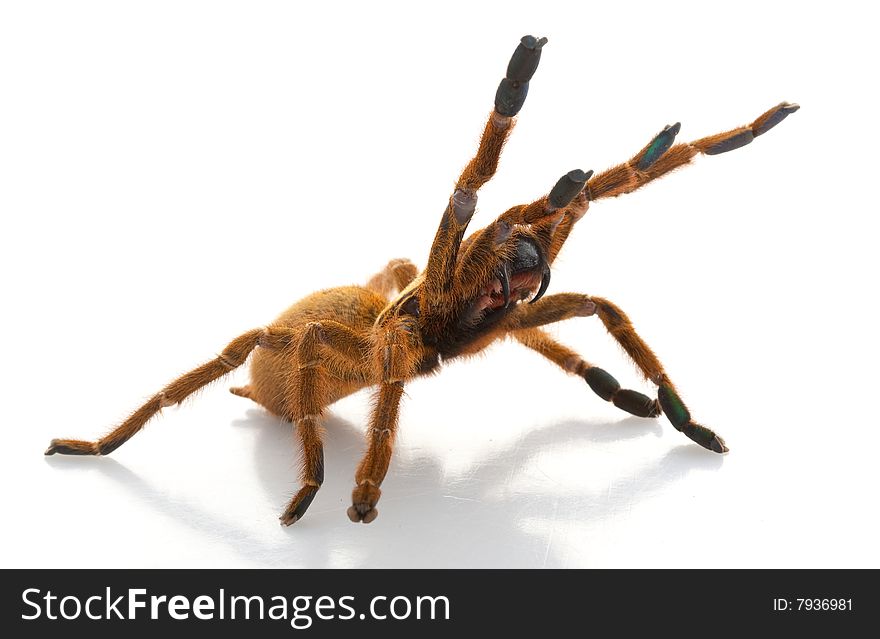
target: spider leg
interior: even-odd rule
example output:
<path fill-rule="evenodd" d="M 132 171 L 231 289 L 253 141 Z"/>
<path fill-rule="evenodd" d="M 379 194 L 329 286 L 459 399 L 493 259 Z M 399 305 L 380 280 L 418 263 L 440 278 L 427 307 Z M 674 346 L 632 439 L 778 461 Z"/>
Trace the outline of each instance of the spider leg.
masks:
<path fill-rule="evenodd" d="M 391 300 L 396 293 L 403 291 L 418 274 L 418 268 L 409 259 L 392 259 L 383 270 L 371 277 L 365 286 L 387 299 Z"/>
<path fill-rule="evenodd" d="M 725 453 L 728 449 L 721 437 L 709 429 L 692 421 L 688 410 L 655 354 L 636 332 L 629 319 L 623 311 L 607 299 L 580 294 L 564 293 L 545 297 L 532 304 L 518 306 L 508 319 L 505 328 L 514 331 L 533 328 L 570 318 L 597 315 L 607 330 L 629 356 L 646 378 L 658 386 L 658 402 L 664 413 L 675 428 L 700 445 L 717 453 Z M 616 384 L 600 373 L 594 373 L 592 387 L 600 394 L 612 390 Z"/>
<path fill-rule="evenodd" d="M 363 367 L 365 354 L 370 350 L 369 340 L 341 323 L 330 320 L 320 320 L 320 326 L 323 339 L 319 345 L 322 352 L 322 363 L 333 371 L 325 357 L 329 352 L 344 359 L 349 370 L 357 370 Z M 272 351 L 290 351 L 291 357 L 296 357 L 296 347 L 302 335 L 300 330 L 282 326 L 269 326 L 259 341 L 259 346 Z M 241 387 L 230 387 L 230 393 L 261 403 L 251 384 Z M 345 371 L 334 371 L 339 375 L 345 375 Z"/>
<path fill-rule="evenodd" d="M 325 392 L 323 386 L 324 381 L 321 366 L 321 344 L 326 341 L 322 323 L 312 322 L 307 324 L 295 348 L 298 373 L 293 379 L 290 402 L 293 413 L 289 416 L 302 443 L 303 455 L 301 477 L 302 486 L 291 500 L 280 519 L 282 525 L 289 526 L 302 518 L 323 482 L 324 476 L 324 456 L 319 423 L 324 403 Z"/>
<path fill-rule="evenodd" d="M 642 393 L 628 389 L 622 389 L 616 379 L 604 370 L 587 362 L 576 353 L 552 338 L 540 329 L 534 328 L 513 332 L 512 336 L 519 342 L 555 363 L 566 372 L 582 377 L 596 394 L 604 400 L 612 403 L 620 409 L 640 417 L 651 418 L 659 416 L 661 412 L 659 403 Z"/>
<path fill-rule="evenodd" d="M 46 451 L 45 455 L 51 455 L 56 453 L 68 455 L 106 455 L 112 452 L 143 428 L 147 421 L 163 408 L 177 404 L 193 393 L 243 364 L 251 352 L 266 335 L 265 329 L 255 329 L 238 337 L 228 344 L 219 356 L 207 363 L 185 374 L 169 384 L 151 398 L 120 425 L 108 434 L 95 442 L 69 439 L 53 439 Z"/>
<path fill-rule="evenodd" d="M 381 495 L 380 486 L 387 473 L 391 460 L 398 422 L 399 406 L 404 388 L 404 381 L 412 376 L 421 359 L 412 319 L 400 318 L 390 322 L 383 328 L 374 353 L 375 367 L 382 373 L 378 376 L 382 380 L 374 396 L 373 406 L 367 431 L 367 450 L 355 474 L 356 486 L 352 493 L 352 505 L 346 512 L 352 522 L 371 523 L 378 515 L 376 505 Z"/>
<path fill-rule="evenodd" d="M 461 173 L 441 219 L 440 225 L 434 239 L 425 271 L 424 298 L 434 300 L 440 307 L 452 287 L 454 270 L 460 245 L 468 224 L 475 211 L 478 190 L 495 174 L 502 149 L 513 127 L 514 118 L 522 107 L 527 94 L 529 82 L 537 68 L 546 38 L 537 39 L 532 36 L 524 36 L 510 60 L 505 76 L 496 93 L 495 108 L 488 118 L 476 154 Z"/>
<path fill-rule="evenodd" d="M 672 145 L 675 135 L 679 132 L 680 124 L 665 127 L 647 146 L 625 163 L 611 168 L 593 177 L 587 185 L 588 199 L 595 200 L 630 193 L 657 178 L 688 163 L 698 154 L 716 155 L 737 149 L 749 143 L 756 137 L 765 133 L 799 109 L 799 105 L 783 102 L 763 113 L 750 124 L 688 143 Z"/>
<path fill-rule="evenodd" d="M 376 505 L 381 495 L 380 486 L 386 475 L 390 464 L 397 427 L 399 408 L 404 386 L 402 381 L 382 382 L 377 394 L 367 433 L 368 449 L 355 474 L 356 486 L 352 493 L 352 504 L 347 511 L 349 519 L 353 522 L 371 523 L 378 515 Z"/>
<path fill-rule="evenodd" d="M 617 196 L 635 191 L 653 180 L 689 163 L 699 154 L 716 155 L 740 148 L 771 129 L 792 113 L 799 109 L 799 105 L 783 102 L 769 109 L 748 125 L 686 143 L 674 145 L 674 140 L 680 129 L 680 123 L 666 126 L 644 147 L 625 163 L 615 166 L 595 175 L 588 181 L 579 206 L 576 201 L 566 212 L 555 231 L 548 257 L 552 264 L 575 224 L 584 214 L 590 201 Z"/>
<path fill-rule="evenodd" d="M 314 499 L 324 479 L 324 455 L 320 422 L 324 407 L 334 400 L 334 378 L 356 370 L 365 375 L 364 364 L 371 347 L 370 341 L 344 324 L 331 320 L 319 320 L 292 328 L 273 326 L 267 330 L 267 336 L 260 344 L 274 354 L 270 356 L 283 358 L 285 368 L 291 368 L 297 373 L 290 377 L 285 393 L 283 415 L 293 424 L 295 433 L 302 445 L 301 486 L 280 517 L 281 525 L 289 526 L 301 519 Z M 234 394 L 242 394 L 239 389 L 231 389 Z M 248 396 L 253 393 L 248 387 Z"/>

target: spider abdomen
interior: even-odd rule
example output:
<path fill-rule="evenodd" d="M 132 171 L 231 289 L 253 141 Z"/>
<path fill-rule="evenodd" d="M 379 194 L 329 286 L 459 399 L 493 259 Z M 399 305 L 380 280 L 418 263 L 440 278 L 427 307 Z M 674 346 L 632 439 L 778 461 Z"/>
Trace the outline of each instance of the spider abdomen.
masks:
<path fill-rule="evenodd" d="M 286 419 L 291 419 L 295 412 L 295 390 L 299 383 L 302 371 L 314 362 L 301 360 L 297 352 L 298 338 L 305 335 L 309 325 L 317 325 L 323 332 L 337 325 L 350 329 L 354 334 L 367 335 L 371 330 L 375 319 L 387 304 L 387 300 L 367 288 L 349 286 L 323 290 L 305 297 L 284 311 L 267 329 L 270 334 L 274 330 L 290 331 L 293 336 L 291 343 L 275 348 L 259 348 L 253 354 L 250 371 L 251 381 L 245 396 L 264 406 L 271 412 Z M 320 348 L 320 357 L 327 374 L 322 375 L 318 392 L 323 407 L 370 384 L 370 380 L 351 357 L 330 348 Z M 363 351 L 362 355 L 365 359 L 369 355 Z"/>

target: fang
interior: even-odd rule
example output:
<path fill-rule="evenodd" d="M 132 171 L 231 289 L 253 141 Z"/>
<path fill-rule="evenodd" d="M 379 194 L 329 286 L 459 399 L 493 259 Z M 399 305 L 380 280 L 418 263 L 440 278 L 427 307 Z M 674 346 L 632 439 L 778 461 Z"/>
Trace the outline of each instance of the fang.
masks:
<path fill-rule="evenodd" d="M 550 280 L 551 275 L 549 267 L 545 266 L 542 276 L 541 284 L 539 290 L 529 303 L 532 304 L 538 301 L 544 294 L 549 286 Z"/>
<path fill-rule="evenodd" d="M 504 307 L 507 308 L 510 302 L 510 288 L 508 267 L 506 263 L 504 263 L 501 268 L 498 277 L 501 284 L 504 298 Z"/>

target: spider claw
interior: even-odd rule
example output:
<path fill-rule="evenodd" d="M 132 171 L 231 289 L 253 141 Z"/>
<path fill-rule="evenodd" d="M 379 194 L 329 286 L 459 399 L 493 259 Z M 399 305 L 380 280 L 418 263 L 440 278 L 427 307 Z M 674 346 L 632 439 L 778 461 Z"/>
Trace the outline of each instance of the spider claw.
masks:
<path fill-rule="evenodd" d="M 551 275 L 550 268 L 545 264 L 543 273 L 542 278 L 541 284 L 535 296 L 531 299 L 529 303 L 532 304 L 538 301 L 544 294 L 549 286 Z"/>

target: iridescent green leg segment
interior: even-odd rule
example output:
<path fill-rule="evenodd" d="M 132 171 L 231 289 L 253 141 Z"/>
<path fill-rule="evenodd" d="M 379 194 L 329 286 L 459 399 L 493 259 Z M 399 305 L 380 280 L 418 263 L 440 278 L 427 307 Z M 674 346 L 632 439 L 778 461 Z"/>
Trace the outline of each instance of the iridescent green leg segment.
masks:
<path fill-rule="evenodd" d="M 659 416 L 660 412 L 660 407 L 657 401 L 637 391 L 626 389 L 621 389 L 619 382 L 605 370 L 597 367 L 590 367 L 582 376 L 593 391 L 604 400 L 611 402 L 620 409 L 640 417 L 651 418 Z"/>
<path fill-rule="evenodd" d="M 636 168 L 640 171 L 645 171 L 651 167 L 672 145 L 676 136 L 680 131 L 681 125 L 679 121 L 673 125 L 667 125 L 648 145 L 644 150 L 639 153 Z"/>
<path fill-rule="evenodd" d="M 663 382 L 658 389 L 658 395 L 659 403 L 669 420 L 675 428 L 700 445 L 717 453 L 726 453 L 728 449 L 722 438 L 709 429 L 692 421 L 688 410 L 684 403 L 671 385 Z"/>

